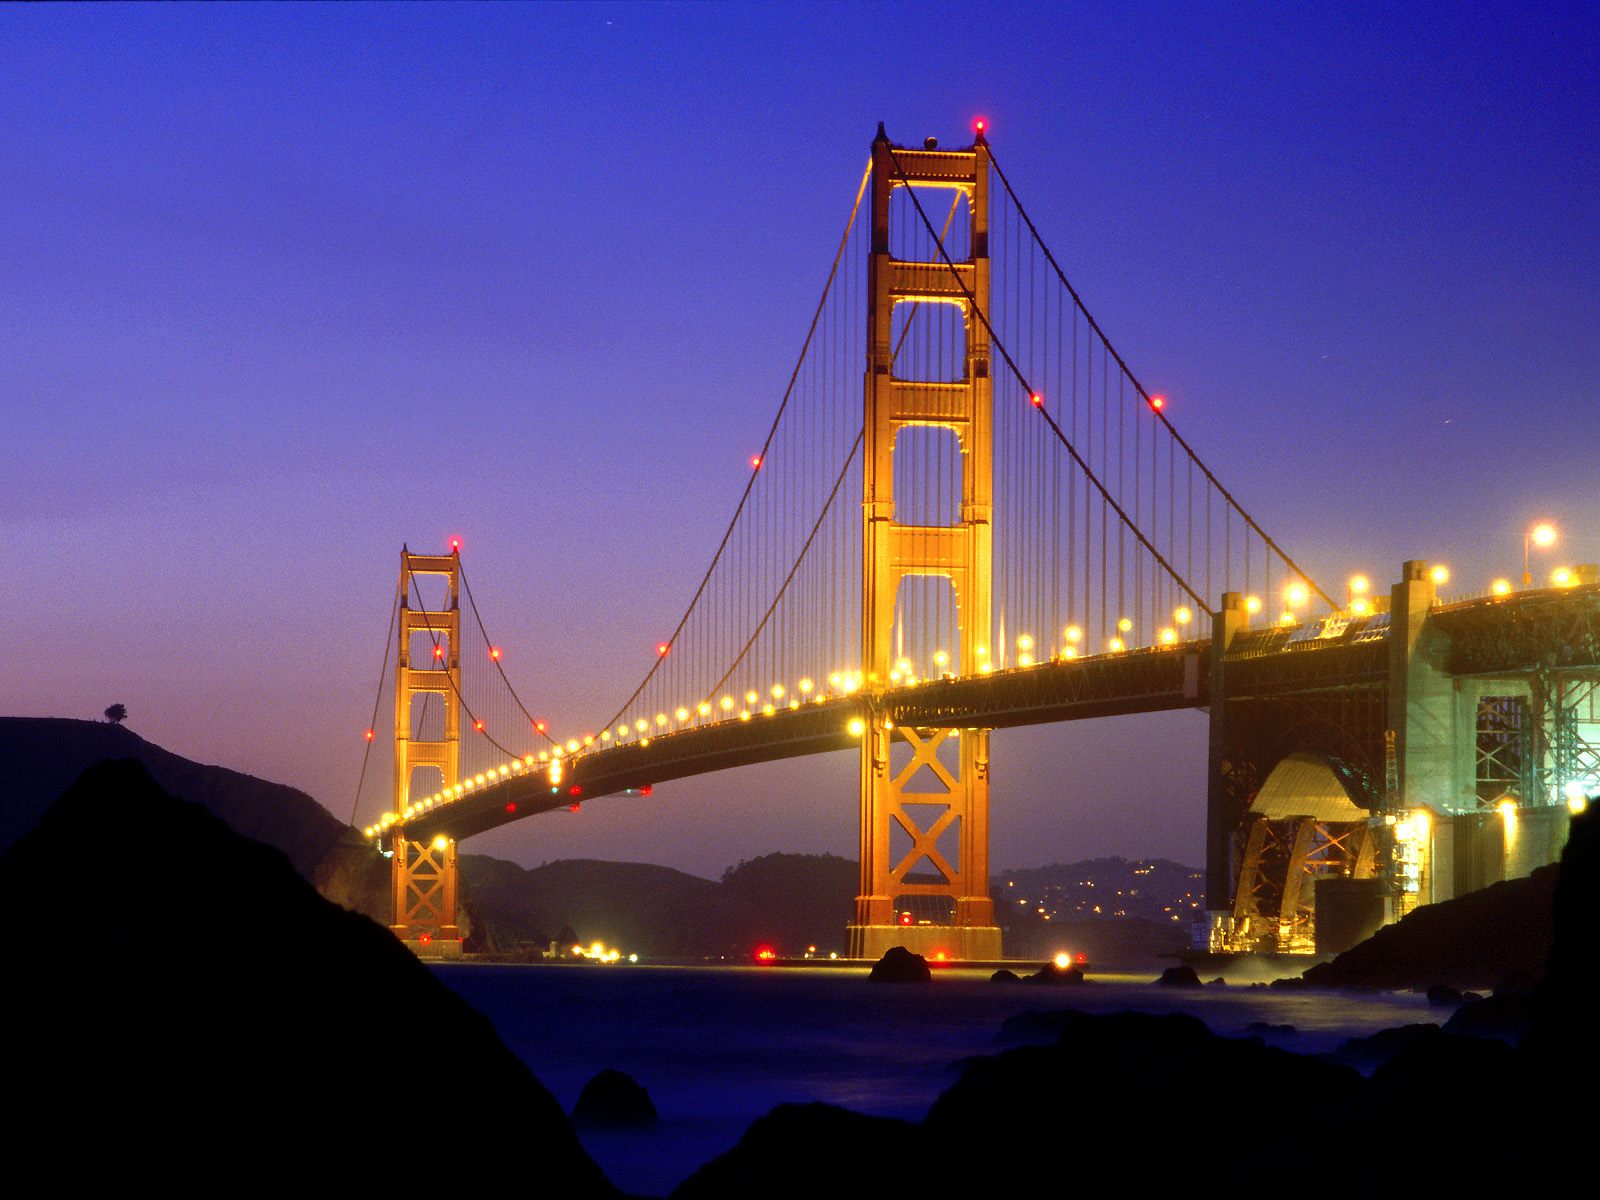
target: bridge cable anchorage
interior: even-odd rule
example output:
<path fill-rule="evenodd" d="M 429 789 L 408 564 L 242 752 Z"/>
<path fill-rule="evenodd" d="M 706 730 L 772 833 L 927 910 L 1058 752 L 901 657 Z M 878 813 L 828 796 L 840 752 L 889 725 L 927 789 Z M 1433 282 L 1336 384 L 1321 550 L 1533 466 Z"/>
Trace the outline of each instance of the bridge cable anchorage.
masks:
<path fill-rule="evenodd" d="M 452 692 L 463 711 L 471 721 L 475 732 L 479 733 L 494 747 L 509 758 L 522 759 L 523 755 L 514 752 L 502 744 L 488 731 L 487 724 L 480 720 L 469 705 L 448 669 L 444 674 Z M 435 630 L 431 621 L 429 611 L 425 607 L 418 610 L 422 616 L 424 625 L 431 638 L 436 649 L 442 645 L 440 638 L 442 631 Z M 408 587 L 415 581 L 415 574 L 408 565 L 406 572 Z M 418 592 L 420 601 L 420 586 Z"/>
<path fill-rule="evenodd" d="M 670 637 L 666 641 L 667 653 L 658 654 L 636 688 L 601 728 L 609 729 L 627 713 L 667 660 L 704 593 L 738 526 L 794 391 L 838 273 L 839 266 L 853 231 L 862 200 L 870 183 L 872 166 L 869 157 L 840 243 L 789 381 L 760 451 L 754 458 L 752 468 L 732 517 L 716 550 L 694 594 Z"/>
<path fill-rule="evenodd" d="M 500 657 L 491 653 L 491 659 L 494 663 L 502 680 L 515 703 L 535 731 L 545 738 L 551 745 L 559 746 L 561 741 L 550 734 L 544 724 L 530 712 L 507 675 Z M 494 645 L 488 635 L 479 609 L 475 601 L 463 564 L 459 568 L 462 587 L 465 592 L 476 623 L 487 645 Z"/>
<path fill-rule="evenodd" d="M 1124 525 L 1203 611 L 1214 617 L 1215 611 L 1167 560 L 1132 520 L 1072 443 L 1046 408 L 1039 405 L 1036 410 L 1043 416 L 1055 435 L 1100 493 L 1103 500 L 1118 516 Z M 993 346 L 998 349 L 1017 382 L 1030 397 L 1037 394 L 982 310 L 951 259 L 942 242 L 936 242 L 940 257 L 951 273 L 967 304 L 982 322 Z M 890 144 L 887 149 L 896 171 L 926 230 L 932 235 L 932 224 Z"/>
<path fill-rule="evenodd" d="M 1213 473 L 1178 430 L 1161 406 L 1156 403 L 1107 336 L 1067 277 L 1016 193 L 991 147 L 990 162 L 1022 219 L 1060 282 L 1071 296 L 1076 307 L 1142 399 L 1208 481 L 1273 552 L 1331 608 L 1337 611 L 1340 607 L 1324 589 L 1287 554 L 1255 520 Z"/>
<path fill-rule="evenodd" d="M 756 627 L 733 662 L 718 681 L 712 686 L 703 698 L 705 702 L 711 701 L 741 664 L 773 615 L 804 560 L 833 503 L 864 440 L 864 430 L 857 435 L 855 442 L 836 479 L 825 503 L 793 564 Z"/>
<path fill-rule="evenodd" d="M 384 682 L 387 677 L 390 652 L 394 641 L 394 631 L 400 606 L 400 596 L 398 586 L 392 605 L 388 631 L 385 636 L 385 650 L 380 671 L 372 714 L 367 729 L 364 752 L 349 824 L 355 827 L 374 739 L 373 734 L 376 729 L 378 713 L 384 690 Z"/>

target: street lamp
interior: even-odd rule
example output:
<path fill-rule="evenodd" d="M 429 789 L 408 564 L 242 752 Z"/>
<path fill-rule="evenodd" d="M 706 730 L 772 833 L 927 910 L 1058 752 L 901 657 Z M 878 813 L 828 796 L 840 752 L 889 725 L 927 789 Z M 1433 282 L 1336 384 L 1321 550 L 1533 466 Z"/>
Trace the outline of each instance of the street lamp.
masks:
<path fill-rule="evenodd" d="M 1532 585 L 1532 576 L 1529 562 L 1530 546 L 1547 548 L 1555 544 L 1558 535 L 1555 527 L 1547 522 L 1540 522 L 1528 529 L 1524 537 L 1524 558 L 1523 587 L 1526 588 Z"/>

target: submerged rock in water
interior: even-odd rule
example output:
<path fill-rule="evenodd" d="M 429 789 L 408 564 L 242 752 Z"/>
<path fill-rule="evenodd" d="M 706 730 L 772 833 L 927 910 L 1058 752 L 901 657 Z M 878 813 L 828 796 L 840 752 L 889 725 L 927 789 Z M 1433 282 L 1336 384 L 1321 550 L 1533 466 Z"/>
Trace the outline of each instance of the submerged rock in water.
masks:
<path fill-rule="evenodd" d="M 586 1083 L 572 1112 L 573 1122 L 583 1125 L 606 1127 L 633 1127 L 654 1125 L 658 1118 L 658 1113 L 645 1088 L 627 1074 L 618 1070 L 608 1069 L 598 1073 Z"/>
<path fill-rule="evenodd" d="M 1075 985 L 1086 983 L 1084 974 L 1081 969 L 1071 965 L 1063 967 L 1051 962 L 1043 965 L 1035 972 L 1023 978 L 1022 982 L 1029 984 Z"/>
<path fill-rule="evenodd" d="M 889 949 L 871 970 L 869 979 L 876 982 L 930 982 L 931 971 L 925 958 L 899 946 Z"/>
<path fill-rule="evenodd" d="M 1186 988 L 1199 988 L 1203 985 L 1196 972 L 1186 964 L 1167 968 L 1155 982 L 1158 986 Z"/>

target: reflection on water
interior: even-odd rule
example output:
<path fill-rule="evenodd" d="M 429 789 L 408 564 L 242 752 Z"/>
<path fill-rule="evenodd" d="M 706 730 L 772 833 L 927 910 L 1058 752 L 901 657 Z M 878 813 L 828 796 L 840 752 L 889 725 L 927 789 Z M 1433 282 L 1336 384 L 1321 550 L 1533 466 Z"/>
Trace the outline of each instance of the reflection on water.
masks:
<path fill-rule="evenodd" d="M 1272 1038 L 1274 1044 L 1309 1053 L 1332 1049 L 1346 1038 L 1429 1017 L 1424 998 L 1412 995 L 1335 995 L 1242 987 L 1172 990 L 1151 985 L 1150 976 L 1106 975 L 1079 989 L 990 984 L 987 972 L 942 971 L 927 986 L 873 985 L 856 969 L 725 968 L 472 965 L 436 968 L 439 976 L 495 1024 L 502 1037 L 570 1112 L 585 1081 L 607 1066 L 625 1071 L 647 1088 L 662 1118 L 654 1131 L 584 1135 L 584 1143 L 619 1187 L 645 1195 L 663 1195 L 705 1161 L 731 1147 L 750 1122 L 781 1102 L 823 1101 L 878 1115 L 920 1120 L 939 1092 L 955 1080 L 959 1059 L 1000 1049 L 998 1032 L 1004 1019 L 1033 1008 L 1192 1013 L 1221 1034 L 1241 1035 L 1252 1021 L 1294 1025 L 1295 1034 Z"/>

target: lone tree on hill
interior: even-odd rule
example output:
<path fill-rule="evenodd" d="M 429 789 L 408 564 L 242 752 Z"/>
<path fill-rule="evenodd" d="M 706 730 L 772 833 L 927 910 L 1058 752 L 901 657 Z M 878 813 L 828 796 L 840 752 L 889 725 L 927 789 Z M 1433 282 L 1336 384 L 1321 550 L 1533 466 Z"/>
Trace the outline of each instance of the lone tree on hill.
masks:
<path fill-rule="evenodd" d="M 120 703 L 115 703 L 104 710 L 104 715 L 108 722 L 115 724 L 120 724 L 127 719 L 128 711 L 125 705 Z"/>

